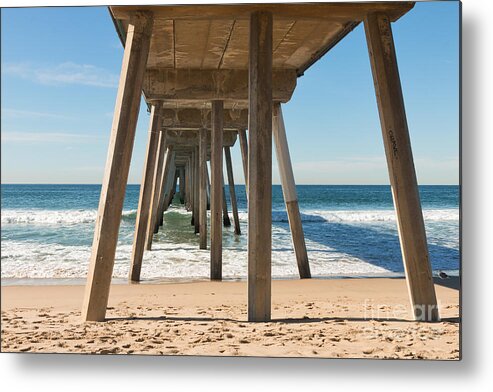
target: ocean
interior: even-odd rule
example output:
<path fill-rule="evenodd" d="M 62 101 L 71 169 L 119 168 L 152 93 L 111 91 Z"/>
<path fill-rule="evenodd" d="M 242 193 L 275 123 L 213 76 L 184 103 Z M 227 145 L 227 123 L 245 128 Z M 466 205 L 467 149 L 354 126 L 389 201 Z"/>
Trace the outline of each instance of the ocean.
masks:
<path fill-rule="evenodd" d="M 66 283 L 83 281 L 86 277 L 100 192 L 100 185 L 17 185 L 1 184 L 1 270 L 2 284 L 27 283 Z M 297 189 L 312 275 L 316 277 L 350 277 L 403 276 L 403 268 L 390 186 L 369 186 L 299 185 Z M 164 226 L 154 239 L 152 252 L 145 252 L 141 277 L 147 281 L 208 279 L 209 273 L 209 250 L 199 250 L 199 239 L 190 223 L 191 216 L 176 199 L 170 209 L 165 213 Z M 459 241 L 459 186 L 419 186 L 433 272 L 444 271 L 450 274 L 458 274 L 460 260 Z M 273 185 L 272 258 L 272 274 L 274 278 L 297 278 L 297 269 L 281 187 Z M 239 206 L 242 235 L 234 235 L 233 227 L 223 228 L 223 275 L 225 279 L 245 279 L 247 275 L 247 218 L 245 186 L 237 185 L 236 190 Z M 115 281 L 127 281 L 139 194 L 139 185 L 128 185 L 125 200 L 113 276 Z"/>

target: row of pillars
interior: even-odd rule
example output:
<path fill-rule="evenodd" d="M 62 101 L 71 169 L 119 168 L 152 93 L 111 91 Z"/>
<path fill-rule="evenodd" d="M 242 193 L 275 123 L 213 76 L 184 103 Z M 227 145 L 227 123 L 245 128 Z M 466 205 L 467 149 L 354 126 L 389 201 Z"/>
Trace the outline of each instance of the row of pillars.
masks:
<path fill-rule="evenodd" d="M 180 187 L 180 200 L 192 213 L 191 223 L 200 239 L 199 244 L 200 249 L 207 249 L 207 210 L 211 209 L 211 280 L 222 280 L 222 226 L 231 227 L 224 185 L 222 150 L 224 152 L 235 234 L 241 234 L 230 146 L 222 146 L 222 130 L 223 101 L 212 101 L 212 139 L 210 144 L 208 138 L 208 130 L 204 128 L 198 131 L 198 146 L 190 148 L 188 152 L 181 152 L 180 158 L 182 165 L 176 165 L 177 156 L 172 146 L 166 143 L 166 130 L 161 127 L 161 114 L 162 102 L 157 102 L 152 105 L 147 150 L 140 192 L 129 279 L 131 283 L 139 282 L 143 258 L 144 250 L 151 250 L 153 236 L 163 224 L 163 214 L 167 209 L 175 195 L 177 183 Z M 311 276 L 299 209 L 294 178 L 280 105 L 276 105 L 272 125 L 280 171 L 282 187 L 290 224 L 295 252 L 301 278 L 310 278 Z M 240 139 L 244 172 L 248 174 L 248 148 L 245 130 L 242 130 Z M 212 179 L 210 182 L 207 165 L 207 153 L 211 144 L 211 165 Z"/>
<path fill-rule="evenodd" d="M 249 49 L 249 132 L 248 149 L 245 135 L 240 131 L 240 144 L 243 156 L 248 157 L 246 173 L 248 194 L 248 321 L 267 321 L 271 319 L 272 141 L 274 135 L 287 210 L 292 212 L 289 219 L 292 230 L 302 232 L 296 193 L 280 107 L 272 99 L 272 49 L 273 18 L 271 12 L 258 11 L 251 13 Z M 416 319 L 431 321 L 438 320 L 438 311 L 429 258 L 423 219 L 391 29 L 389 18 L 383 14 L 371 13 L 364 21 L 394 202 L 396 210 L 400 241 L 411 303 Z M 123 203 L 135 133 L 142 83 L 149 47 L 153 21 L 151 13 L 136 13 L 130 21 L 107 161 L 96 225 L 88 278 L 83 307 L 84 320 L 104 320 L 107 305 Z M 223 241 L 213 241 L 221 236 L 222 200 L 222 101 L 212 101 L 211 177 L 211 278 L 218 279 L 222 278 L 221 258 Z M 146 162 L 141 198 L 145 197 L 147 179 L 150 188 L 155 189 L 158 173 L 147 168 L 157 164 L 151 159 Z M 145 222 L 146 211 L 139 211 L 136 235 L 149 239 L 149 221 L 153 225 L 153 215 Z M 185 177 L 185 189 L 189 190 L 195 178 L 199 178 L 204 165 L 189 164 L 190 181 Z M 148 147 L 150 153 L 160 146 L 159 135 L 151 124 Z M 203 182 L 194 198 L 202 203 L 194 203 L 194 216 L 199 218 L 203 199 L 200 195 Z M 141 263 L 134 262 L 130 274 L 140 274 Z M 300 271 L 309 266 L 302 257 L 298 257 Z M 203 161 L 203 152 L 199 150 L 192 159 Z M 162 217 L 159 200 L 156 205 L 158 220 Z M 161 198 L 150 192 L 152 203 Z M 155 106 L 152 116 L 159 116 L 158 110 Z M 299 249 L 295 249 L 296 255 L 305 246 L 304 242 Z M 133 249 L 141 253 L 141 244 Z M 162 156 L 158 155 L 157 167 Z"/>

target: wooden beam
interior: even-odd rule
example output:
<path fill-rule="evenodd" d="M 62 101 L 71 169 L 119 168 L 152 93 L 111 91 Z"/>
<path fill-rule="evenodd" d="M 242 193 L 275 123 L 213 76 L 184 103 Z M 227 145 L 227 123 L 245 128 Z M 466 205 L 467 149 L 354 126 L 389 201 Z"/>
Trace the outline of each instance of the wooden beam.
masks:
<path fill-rule="evenodd" d="M 226 227 L 230 227 L 231 223 L 228 212 L 228 207 L 226 194 L 225 187 L 224 177 L 223 172 L 221 172 L 222 190 L 222 199 L 223 219 L 223 226 Z"/>
<path fill-rule="evenodd" d="M 269 12 L 275 15 L 276 19 L 291 19 L 295 20 L 302 19 L 328 20 L 336 22 L 348 20 L 362 21 L 367 13 L 373 11 L 379 11 L 387 13 L 393 21 L 403 15 L 414 6 L 414 2 L 404 1 L 386 2 L 349 2 L 298 4 L 265 4 L 205 5 L 182 5 L 148 6 L 144 8 L 153 11 L 159 20 L 229 19 L 249 19 L 251 13 L 260 11 Z M 131 13 L 143 8 L 140 4 L 139 6 L 110 6 L 111 11 L 116 19 L 127 19 Z"/>
<path fill-rule="evenodd" d="M 184 194 L 185 190 L 185 184 L 184 186 L 185 178 L 184 171 L 184 167 L 180 167 L 179 172 L 179 191 L 180 203 L 183 204 L 184 204 L 185 200 Z"/>
<path fill-rule="evenodd" d="M 114 114 L 105 172 L 103 180 L 90 262 L 82 309 L 82 318 L 87 321 L 104 321 L 106 313 L 119 229 L 132 152 L 139 109 L 143 79 L 149 50 L 153 21 L 152 15 L 148 13 L 135 13 L 130 21 L 127 33 L 125 48 Z"/>
<path fill-rule="evenodd" d="M 295 252 L 300 278 L 311 278 L 309 263 L 300 213 L 296 188 L 285 128 L 281 107 L 278 102 L 274 107 L 273 123 L 272 126 L 278 164 L 283 192 L 291 233 L 293 245 Z"/>
<path fill-rule="evenodd" d="M 209 109 L 196 109 L 184 107 L 178 107 L 180 108 L 168 109 L 163 109 L 163 127 L 169 130 L 183 130 L 196 133 L 196 130 L 203 128 L 211 129 L 211 117 Z M 248 109 L 238 109 L 236 110 L 223 110 L 224 121 L 223 126 L 223 131 L 230 133 L 240 128 L 246 128 L 248 123 Z M 195 141 L 197 145 L 197 139 Z"/>
<path fill-rule="evenodd" d="M 195 234 L 199 233 L 200 229 L 200 158 L 199 149 L 198 145 L 195 149 L 194 157 L 195 155 L 194 164 L 194 208 L 193 206 L 194 212 L 194 230 Z"/>
<path fill-rule="evenodd" d="M 195 227 L 195 219 L 198 219 L 196 215 L 195 214 L 195 183 L 196 185 L 195 176 L 195 159 L 196 161 L 195 151 L 193 151 L 191 155 L 190 174 L 191 172 L 191 203 L 190 207 L 192 214 L 191 221 L 191 225 Z"/>
<path fill-rule="evenodd" d="M 211 188 L 209 172 L 207 165 L 206 166 L 206 178 L 207 186 L 206 185 L 207 192 L 207 210 L 210 210 L 210 200 L 211 196 L 210 194 Z"/>
<path fill-rule="evenodd" d="M 209 70 L 187 69 L 168 69 L 147 69 L 145 78 L 144 87 L 147 100 L 198 100 L 202 101 L 213 100 L 248 100 L 248 71 L 239 69 Z M 273 74 L 273 99 L 282 102 L 289 102 L 296 85 L 297 75 L 295 69 L 278 69 Z M 225 115 L 224 126 L 229 124 L 230 118 Z"/>
<path fill-rule="evenodd" d="M 207 249 L 207 177 L 207 156 L 208 134 L 206 129 L 201 129 L 200 133 L 199 156 L 200 157 L 199 164 L 200 190 L 199 195 L 200 203 L 199 207 L 200 235 L 200 249 Z"/>
<path fill-rule="evenodd" d="M 185 165 L 185 207 L 188 212 L 190 208 L 189 204 L 190 202 L 189 197 L 190 191 L 189 192 L 190 183 L 189 185 L 190 181 L 189 176 L 190 176 L 189 171 L 190 159 L 189 157 Z"/>
<path fill-rule="evenodd" d="M 162 130 L 159 134 L 159 138 L 158 157 L 154 174 L 153 183 L 153 194 L 151 198 L 150 216 L 146 232 L 145 250 L 151 250 L 154 231 L 158 215 L 159 199 L 161 191 L 162 179 L 167 146 L 166 145 L 166 133 Z"/>
<path fill-rule="evenodd" d="M 246 130 L 243 129 L 238 132 L 240 144 L 243 168 L 245 183 L 245 187 L 248 198 L 248 144 Z"/>
<path fill-rule="evenodd" d="M 148 226 L 150 218 L 151 205 L 154 175 L 157 169 L 156 165 L 159 142 L 160 130 L 160 117 L 161 107 L 152 105 L 151 110 L 151 117 L 148 135 L 148 140 L 146 156 L 144 165 L 142 181 L 140 189 L 140 194 L 136 220 L 133 247 L 131 258 L 131 264 L 129 274 L 129 282 L 139 282 Z"/>
<path fill-rule="evenodd" d="M 272 207 L 272 40 L 273 28 L 272 14 L 267 12 L 253 12 L 250 20 L 249 81 L 249 124 L 248 197 L 248 321 L 269 321 L 271 316 L 271 297 Z"/>
<path fill-rule="evenodd" d="M 173 171 L 174 147 L 173 145 L 169 145 L 167 150 L 166 157 L 165 165 L 163 173 L 161 189 L 158 207 L 158 212 L 157 217 L 156 224 L 154 228 L 154 233 L 158 233 L 159 227 L 163 225 L 163 216 L 165 209 L 166 196 L 169 191 L 171 187 L 169 177 L 171 176 L 171 172 Z"/>
<path fill-rule="evenodd" d="M 223 203 L 222 180 L 223 160 L 222 162 L 223 134 L 223 101 L 212 101 L 212 120 L 211 155 L 211 248 L 211 280 L 222 280 L 222 228 L 221 215 Z"/>
<path fill-rule="evenodd" d="M 237 203 L 235 188 L 233 171 L 230 147 L 224 147 L 225 156 L 229 188 L 232 208 L 235 229 L 234 231 L 236 235 L 240 235 L 241 233 Z"/>
<path fill-rule="evenodd" d="M 192 131 L 172 129 L 166 128 L 166 139 L 169 144 L 175 144 L 175 152 L 183 151 L 184 155 L 186 151 L 190 151 L 192 147 L 199 147 L 199 134 L 196 129 L 202 129 L 202 127 L 197 127 L 197 128 Z M 223 131 L 223 146 L 233 146 L 237 139 L 237 130 L 233 130 Z M 211 154 L 210 153 L 210 142 L 207 147 L 207 155 Z M 209 136 L 210 134 L 210 130 L 206 130 Z M 208 135 L 209 141 L 211 139 Z"/>
<path fill-rule="evenodd" d="M 423 321 L 435 321 L 439 320 L 436 296 L 433 282 L 426 236 L 407 122 L 393 39 L 389 17 L 383 14 L 369 14 L 365 20 L 365 29 L 378 106 L 393 198 L 396 211 L 398 228 L 409 293 L 415 319 Z"/>
<path fill-rule="evenodd" d="M 170 176 L 171 184 L 169 193 L 167 195 L 165 203 L 165 211 L 168 210 L 169 206 L 171 205 L 173 200 L 176 193 L 177 177 L 175 158 L 173 159 L 172 170 L 172 175 Z M 176 158 L 176 154 L 175 152 L 175 156 Z"/>

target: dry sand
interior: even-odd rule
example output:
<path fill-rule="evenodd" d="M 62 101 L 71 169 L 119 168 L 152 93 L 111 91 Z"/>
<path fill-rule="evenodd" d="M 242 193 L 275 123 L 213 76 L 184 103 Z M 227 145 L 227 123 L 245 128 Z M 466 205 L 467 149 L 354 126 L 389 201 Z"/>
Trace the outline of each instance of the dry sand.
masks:
<path fill-rule="evenodd" d="M 423 323 L 411 321 L 405 279 L 376 279 L 298 280 L 273 281 L 272 294 L 272 323 L 247 323 L 247 282 L 206 282 L 124 285 L 112 285 L 106 323 L 82 323 L 80 313 L 84 286 L 3 286 L 1 290 L 1 352 L 88 353 L 112 354 L 189 355 L 354 358 L 459 359 L 459 302 L 458 279 L 439 280 L 436 286 L 442 321 L 437 323 Z"/>

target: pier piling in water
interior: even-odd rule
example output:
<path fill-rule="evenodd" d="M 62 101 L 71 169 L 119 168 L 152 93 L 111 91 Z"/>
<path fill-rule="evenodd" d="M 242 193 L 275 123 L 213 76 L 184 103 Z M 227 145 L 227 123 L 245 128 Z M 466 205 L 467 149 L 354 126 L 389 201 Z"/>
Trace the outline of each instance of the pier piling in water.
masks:
<path fill-rule="evenodd" d="M 230 148 L 231 147 L 224 147 L 226 164 L 230 197 L 232 207 L 233 217 L 235 229 L 235 234 L 240 235 L 241 233 L 239 218 L 234 180 L 234 178 Z"/>

